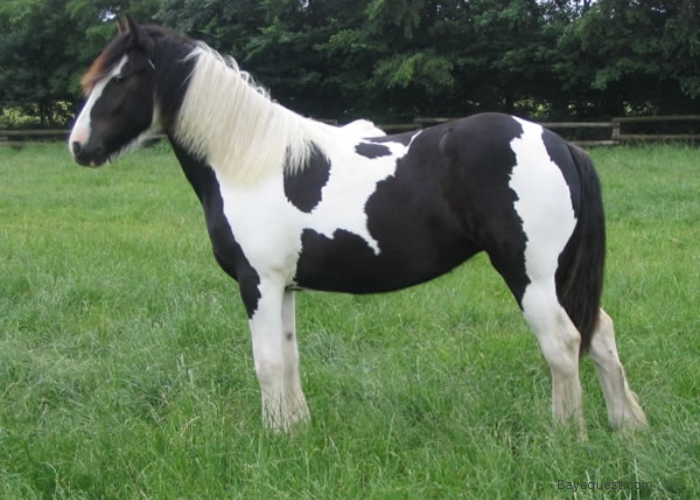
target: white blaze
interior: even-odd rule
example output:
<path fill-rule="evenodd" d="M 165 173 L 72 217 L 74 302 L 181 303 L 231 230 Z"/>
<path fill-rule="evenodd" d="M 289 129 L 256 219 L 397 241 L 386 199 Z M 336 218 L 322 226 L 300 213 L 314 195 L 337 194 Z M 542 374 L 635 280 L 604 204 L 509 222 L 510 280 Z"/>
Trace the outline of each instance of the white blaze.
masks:
<path fill-rule="evenodd" d="M 83 145 L 89 141 L 91 133 L 91 128 L 90 117 L 92 109 L 101 96 L 107 84 L 116 76 L 120 74 L 123 67 L 129 59 L 125 54 L 120 62 L 111 72 L 96 83 L 91 92 L 86 103 L 78 117 L 73 127 L 68 143 L 69 149 L 73 155 L 72 143 L 77 142 Z"/>

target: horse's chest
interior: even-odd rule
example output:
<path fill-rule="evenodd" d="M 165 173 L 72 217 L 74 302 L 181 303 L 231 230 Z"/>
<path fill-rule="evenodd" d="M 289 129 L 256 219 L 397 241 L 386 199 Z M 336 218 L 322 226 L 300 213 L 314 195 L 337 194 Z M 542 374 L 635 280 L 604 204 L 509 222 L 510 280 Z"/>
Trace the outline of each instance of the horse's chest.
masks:
<path fill-rule="evenodd" d="M 222 203 L 219 215 L 209 214 L 206 218 L 216 220 L 216 227 L 208 227 L 214 251 L 222 265 L 227 264 L 237 267 L 250 266 L 259 274 L 277 275 L 280 280 L 289 281 L 293 275 L 299 250 L 298 236 L 299 230 L 295 228 L 294 213 L 277 190 L 266 186 L 247 187 L 243 189 L 221 183 L 219 187 Z"/>

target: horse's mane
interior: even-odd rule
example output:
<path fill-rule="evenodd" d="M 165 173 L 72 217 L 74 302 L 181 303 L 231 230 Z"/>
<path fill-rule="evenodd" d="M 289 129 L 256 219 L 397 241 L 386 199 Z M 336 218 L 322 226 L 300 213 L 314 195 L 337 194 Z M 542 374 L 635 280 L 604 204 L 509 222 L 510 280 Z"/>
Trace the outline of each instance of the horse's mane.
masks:
<path fill-rule="evenodd" d="M 218 174 L 241 181 L 250 181 L 282 167 L 292 172 L 304 167 L 315 147 L 324 152 L 324 143 L 335 128 L 301 116 L 272 101 L 266 91 L 254 81 L 247 72 L 240 70 L 234 59 L 224 57 L 203 43 L 197 43 L 186 59 L 194 59 L 195 63 L 188 81 L 187 89 L 175 124 L 174 135 L 176 140 L 193 154 L 207 160 Z"/>

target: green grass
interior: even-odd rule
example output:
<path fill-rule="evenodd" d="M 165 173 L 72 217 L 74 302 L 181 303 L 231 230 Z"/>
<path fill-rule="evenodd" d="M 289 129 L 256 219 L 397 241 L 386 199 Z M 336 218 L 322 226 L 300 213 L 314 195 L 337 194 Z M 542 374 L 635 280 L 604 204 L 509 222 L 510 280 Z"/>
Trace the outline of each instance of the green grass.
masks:
<path fill-rule="evenodd" d="M 300 294 L 297 305 L 303 382 L 313 416 L 309 429 L 294 437 L 274 436 L 263 431 L 246 317 L 234 282 L 221 272 L 212 257 L 200 207 L 171 153 L 164 147 L 140 152 L 95 172 L 74 166 L 63 146 L 34 146 L 20 151 L 0 147 L 0 498 L 296 499 L 573 498 L 573 492 L 558 489 L 558 481 L 652 481 L 651 491 L 577 491 L 575 498 L 692 498 L 700 496 L 700 313 L 700 150 L 682 146 L 600 149 L 593 152 L 603 182 L 607 208 L 609 250 L 604 306 L 616 321 L 621 357 L 650 422 L 648 431 L 631 434 L 611 432 L 592 363 L 586 358 L 581 367 L 589 441 L 581 444 L 574 430 L 551 425 L 549 371 L 511 296 L 485 258 L 479 257 L 440 280 L 395 294 L 366 297 L 313 293 Z"/>

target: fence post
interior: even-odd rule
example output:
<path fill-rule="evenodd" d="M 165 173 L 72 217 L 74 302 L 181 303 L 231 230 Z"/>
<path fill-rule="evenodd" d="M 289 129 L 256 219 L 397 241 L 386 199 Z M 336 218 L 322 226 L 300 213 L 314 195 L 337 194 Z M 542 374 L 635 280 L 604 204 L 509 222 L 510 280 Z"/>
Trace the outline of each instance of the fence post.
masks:
<path fill-rule="evenodd" d="M 617 118 L 612 118 L 612 123 L 613 123 L 611 135 L 611 139 L 615 145 L 619 144 L 619 140 L 621 127 L 621 123 L 619 119 Z"/>

